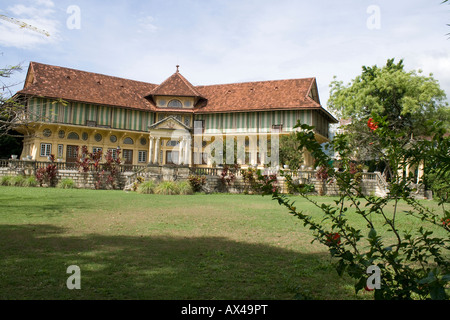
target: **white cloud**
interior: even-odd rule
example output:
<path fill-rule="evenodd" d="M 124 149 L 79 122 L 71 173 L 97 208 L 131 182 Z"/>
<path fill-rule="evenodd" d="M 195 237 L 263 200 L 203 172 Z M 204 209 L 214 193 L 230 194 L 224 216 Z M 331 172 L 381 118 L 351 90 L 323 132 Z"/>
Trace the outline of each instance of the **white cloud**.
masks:
<path fill-rule="evenodd" d="M 36 0 L 36 4 L 38 5 L 42 5 L 48 7 L 54 7 L 54 5 L 53 1 L 49 0 Z"/>

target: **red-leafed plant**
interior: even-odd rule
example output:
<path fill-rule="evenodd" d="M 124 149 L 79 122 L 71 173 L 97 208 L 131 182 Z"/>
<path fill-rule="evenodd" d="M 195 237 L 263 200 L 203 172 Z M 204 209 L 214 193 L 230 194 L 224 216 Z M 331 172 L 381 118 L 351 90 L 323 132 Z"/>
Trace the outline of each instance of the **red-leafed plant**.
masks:
<path fill-rule="evenodd" d="M 36 172 L 36 177 L 41 187 L 45 184 L 50 187 L 54 187 L 56 185 L 57 179 L 57 174 L 58 172 L 57 167 L 55 163 L 55 156 L 50 154 L 49 158 L 50 162 L 47 166 L 43 168 L 39 168 Z"/>

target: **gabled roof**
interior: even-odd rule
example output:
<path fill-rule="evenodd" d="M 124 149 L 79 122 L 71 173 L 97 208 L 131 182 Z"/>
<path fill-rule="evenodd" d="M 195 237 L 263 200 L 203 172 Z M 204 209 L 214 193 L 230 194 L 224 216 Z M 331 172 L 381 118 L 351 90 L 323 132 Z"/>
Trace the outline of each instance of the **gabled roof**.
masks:
<path fill-rule="evenodd" d="M 36 96 L 95 104 L 158 112 L 219 113 L 259 111 L 315 109 L 326 114 L 331 122 L 337 123 L 336 119 L 322 107 L 317 94 L 316 78 L 313 78 L 251 82 L 202 86 L 194 86 L 177 71 L 160 85 L 131 80 L 72 69 L 31 62 L 29 68 L 24 88 L 16 94 Z M 155 105 L 153 97 L 158 95 L 165 96 L 196 97 L 198 102 L 193 109 L 176 109 L 160 108 Z"/>
<path fill-rule="evenodd" d="M 198 86 L 197 88 L 204 96 L 208 98 L 208 104 L 198 111 L 202 113 L 232 111 L 236 112 L 243 111 L 254 111 L 277 110 L 295 109 L 304 108 L 321 108 L 320 104 L 309 96 L 310 89 L 315 83 L 315 78 L 300 79 L 271 81 L 252 82 L 205 86 Z"/>
<path fill-rule="evenodd" d="M 148 127 L 149 130 L 155 129 L 159 127 L 160 128 L 164 123 L 168 123 L 173 122 L 177 125 L 182 129 L 187 130 L 185 131 L 190 131 L 191 129 L 183 123 L 177 119 L 173 116 L 169 116 L 149 126 Z M 173 130 L 176 130 L 177 128 L 168 126 L 169 127 L 165 129 Z"/>
<path fill-rule="evenodd" d="M 149 93 L 149 95 L 154 96 L 169 96 L 190 97 L 201 97 L 201 95 L 189 81 L 179 73 L 178 66 L 177 67 L 177 71 L 171 76 Z"/>
<path fill-rule="evenodd" d="M 107 105 L 150 111 L 155 111 L 156 107 L 151 102 L 144 98 L 148 92 L 152 90 L 157 86 L 153 84 L 93 73 L 72 69 L 31 62 L 28 71 L 27 80 L 23 89 L 18 94 L 37 96 L 96 104 Z"/>

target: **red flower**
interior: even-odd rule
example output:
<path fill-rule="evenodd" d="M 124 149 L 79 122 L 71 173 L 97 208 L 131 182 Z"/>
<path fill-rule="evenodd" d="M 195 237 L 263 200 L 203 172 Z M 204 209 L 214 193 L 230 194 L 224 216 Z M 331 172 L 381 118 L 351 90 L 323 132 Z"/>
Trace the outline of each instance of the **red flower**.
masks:
<path fill-rule="evenodd" d="M 327 245 L 331 245 L 334 244 L 339 245 L 341 243 L 340 239 L 340 235 L 337 233 L 330 233 L 326 235 L 327 240 L 326 238 Z"/>
<path fill-rule="evenodd" d="M 378 127 L 378 123 L 373 120 L 373 118 L 370 118 L 368 121 L 368 125 L 369 129 L 373 131 L 377 130 L 379 126 Z"/>
<path fill-rule="evenodd" d="M 365 289 L 366 291 L 370 291 L 368 292 L 374 291 L 374 289 L 370 289 L 366 284 Z"/>

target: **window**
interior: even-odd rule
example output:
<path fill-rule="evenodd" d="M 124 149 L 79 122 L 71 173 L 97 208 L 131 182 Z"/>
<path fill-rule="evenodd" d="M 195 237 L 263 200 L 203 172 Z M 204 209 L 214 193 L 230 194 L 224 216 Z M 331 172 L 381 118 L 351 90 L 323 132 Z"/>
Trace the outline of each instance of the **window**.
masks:
<path fill-rule="evenodd" d="M 178 146 L 180 142 L 178 141 L 173 140 L 169 140 L 166 145 L 167 146 L 173 147 Z"/>
<path fill-rule="evenodd" d="M 272 132 L 279 133 L 281 133 L 283 129 L 283 125 L 281 124 L 277 125 L 272 125 Z"/>
<path fill-rule="evenodd" d="M 117 142 L 117 137 L 115 135 L 111 135 L 110 137 L 110 141 L 113 143 Z"/>
<path fill-rule="evenodd" d="M 95 141 L 99 142 L 102 141 L 102 137 L 103 138 L 101 134 L 97 133 L 96 135 L 95 133 L 94 139 L 95 137 Z"/>
<path fill-rule="evenodd" d="M 83 132 L 82 135 L 82 139 L 85 141 L 87 141 L 89 137 L 88 134 L 89 133 Z"/>
<path fill-rule="evenodd" d="M 52 145 L 47 143 L 41 143 L 40 154 L 41 157 L 47 157 L 51 155 L 51 153 Z"/>
<path fill-rule="evenodd" d="M 58 157 L 59 159 L 63 158 L 64 145 L 60 144 L 58 146 Z"/>
<path fill-rule="evenodd" d="M 190 117 L 186 116 L 184 118 L 184 124 L 188 127 L 190 127 Z"/>
<path fill-rule="evenodd" d="M 44 137 L 50 137 L 52 135 L 52 131 L 49 129 L 44 129 L 43 133 Z"/>
<path fill-rule="evenodd" d="M 133 145 L 134 143 L 133 139 L 132 139 L 128 137 L 124 139 L 124 144 Z"/>
<path fill-rule="evenodd" d="M 65 131 L 64 130 L 60 130 L 58 133 L 58 137 L 61 139 L 63 139 L 65 136 Z"/>
<path fill-rule="evenodd" d="M 74 140 L 78 140 L 80 139 L 78 134 L 74 132 L 72 132 L 68 134 L 67 139 Z"/>
<path fill-rule="evenodd" d="M 138 154 L 138 162 L 141 163 L 146 163 L 147 161 L 147 151 L 139 151 Z"/>
<path fill-rule="evenodd" d="M 140 141 L 141 145 L 145 146 L 147 143 L 147 139 L 145 138 L 141 138 Z"/>
<path fill-rule="evenodd" d="M 111 151 L 111 155 L 114 160 L 117 160 L 117 149 L 108 149 L 108 151 Z"/>
<path fill-rule="evenodd" d="M 93 154 L 96 154 L 98 152 L 102 152 L 103 149 L 100 147 L 93 147 Z"/>
<path fill-rule="evenodd" d="M 168 106 L 170 108 L 182 108 L 183 106 L 182 102 L 176 99 L 169 101 Z"/>

